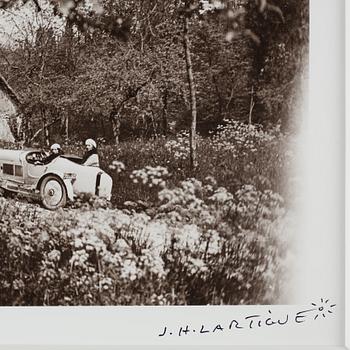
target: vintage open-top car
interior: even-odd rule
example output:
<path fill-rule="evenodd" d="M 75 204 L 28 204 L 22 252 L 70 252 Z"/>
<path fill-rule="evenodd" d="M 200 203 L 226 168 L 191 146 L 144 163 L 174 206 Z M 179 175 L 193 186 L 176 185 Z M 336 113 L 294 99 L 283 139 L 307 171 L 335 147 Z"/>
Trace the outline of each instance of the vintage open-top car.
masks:
<path fill-rule="evenodd" d="M 13 192 L 36 198 L 40 200 L 45 208 L 52 210 L 65 206 L 68 200 L 73 200 L 79 194 L 86 193 L 106 198 L 110 201 L 112 188 L 112 180 L 110 176 L 98 167 L 86 166 L 79 164 L 79 158 L 72 156 L 59 156 L 50 162 L 46 164 L 47 154 L 41 150 L 8 150 L 0 149 L 0 188 L 6 192 Z"/>

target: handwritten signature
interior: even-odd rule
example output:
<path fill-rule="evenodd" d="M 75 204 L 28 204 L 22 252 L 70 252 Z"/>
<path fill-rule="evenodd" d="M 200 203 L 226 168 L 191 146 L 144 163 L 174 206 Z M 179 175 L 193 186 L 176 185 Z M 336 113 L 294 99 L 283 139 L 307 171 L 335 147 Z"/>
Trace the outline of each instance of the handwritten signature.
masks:
<path fill-rule="evenodd" d="M 199 334 L 218 333 L 227 330 L 233 330 L 252 329 L 275 326 L 280 327 L 293 323 L 300 324 L 310 320 L 315 320 L 320 317 L 326 318 L 327 315 L 334 313 L 334 308 L 337 304 L 331 304 L 328 299 L 324 300 L 322 297 L 319 303 L 311 303 L 311 308 L 306 309 L 283 315 L 283 317 L 274 317 L 271 310 L 268 310 L 267 315 L 253 314 L 248 315 L 245 317 L 230 320 L 228 323 L 217 323 L 212 326 L 202 325 L 198 328 L 188 325 L 182 326 L 175 330 L 168 329 L 166 325 L 158 335 L 159 337 L 172 336 L 183 336 L 196 333 Z"/>

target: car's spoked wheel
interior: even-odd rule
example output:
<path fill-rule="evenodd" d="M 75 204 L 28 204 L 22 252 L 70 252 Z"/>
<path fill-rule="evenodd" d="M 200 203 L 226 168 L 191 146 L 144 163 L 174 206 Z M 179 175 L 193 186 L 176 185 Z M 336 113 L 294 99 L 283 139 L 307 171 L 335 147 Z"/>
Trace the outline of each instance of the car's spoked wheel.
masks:
<path fill-rule="evenodd" d="M 43 205 L 46 209 L 54 210 L 65 205 L 67 201 L 67 194 L 65 186 L 62 181 L 58 178 L 54 176 L 47 176 L 43 181 L 40 188 L 40 193 Z"/>

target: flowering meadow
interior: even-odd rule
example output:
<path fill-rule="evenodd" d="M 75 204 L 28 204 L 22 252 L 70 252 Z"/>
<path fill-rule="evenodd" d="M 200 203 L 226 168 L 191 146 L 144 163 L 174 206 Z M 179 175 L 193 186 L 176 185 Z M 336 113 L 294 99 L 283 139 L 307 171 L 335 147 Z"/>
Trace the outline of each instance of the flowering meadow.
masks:
<path fill-rule="evenodd" d="M 82 196 L 65 208 L 52 212 L 22 198 L 10 199 L 0 197 L 0 250 L 2 265 L 0 273 L 0 305 L 180 305 L 213 304 L 259 304 L 280 302 L 288 275 L 288 244 L 291 234 L 291 183 L 294 156 L 290 146 L 292 137 L 281 134 L 278 128 L 264 130 L 260 127 L 229 121 L 208 138 L 198 138 L 198 150 L 199 166 L 195 173 L 190 170 L 188 164 L 188 135 L 182 133 L 171 139 L 161 138 L 144 142 L 138 140 L 123 143 L 118 146 L 102 145 L 99 150 L 103 168 L 114 178 L 112 203 L 93 197 Z M 80 146 L 67 146 L 65 150 L 68 154 L 81 152 Z"/>

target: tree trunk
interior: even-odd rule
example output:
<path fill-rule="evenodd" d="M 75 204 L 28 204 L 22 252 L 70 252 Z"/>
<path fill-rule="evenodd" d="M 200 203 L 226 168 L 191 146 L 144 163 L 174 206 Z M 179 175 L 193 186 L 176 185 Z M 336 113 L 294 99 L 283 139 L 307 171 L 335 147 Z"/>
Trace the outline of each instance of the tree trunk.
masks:
<path fill-rule="evenodd" d="M 3 91 L 6 96 L 10 99 L 17 111 L 18 111 L 19 107 L 20 109 L 21 103 L 19 98 L 15 92 L 10 86 L 4 77 L 0 74 L 0 90 Z"/>
<path fill-rule="evenodd" d="M 189 87 L 190 95 L 191 116 L 190 139 L 190 165 L 192 170 L 196 169 L 198 165 L 196 147 L 196 122 L 197 118 L 196 95 L 196 90 L 194 81 L 192 65 L 190 48 L 189 27 L 189 19 L 185 14 L 184 19 L 184 45 L 186 64 L 186 68 Z"/>
<path fill-rule="evenodd" d="M 26 115 L 24 119 L 23 138 L 26 145 L 30 140 L 32 136 L 31 121 Z"/>
<path fill-rule="evenodd" d="M 168 95 L 168 91 L 166 88 L 163 94 L 162 98 L 163 102 L 162 119 L 162 127 L 164 136 L 167 136 L 168 132 L 168 122 L 167 113 Z"/>
<path fill-rule="evenodd" d="M 48 148 L 50 145 L 50 140 L 49 129 L 47 124 L 45 120 L 44 122 L 44 134 L 45 140 L 45 144 Z"/>
<path fill-rule="evenodd" d="M 23 140 L 23 119 L 21 114 L 18 114 L 16 118 L 17 135 L 17 139 L 19 140 Z"/>
<path fill-rule="evenodd" d="M 153 111 L 152 110 L 150 115 L 151 117 L 151 121 L 153 129 L 153 133 L 155 139 L 156 138 L 158 137 L 157 128 L 155 120 Z"/>
<path fill-rule="evenodd" d="M 114 140 L 116 145 L 118 145 L 120 141 L 119 139 L 120 135 L 120 127 L 121 123 L 120 121 L 120 117 L 119 113 L 114 113 L 112 112 L 110 116 L 110 119 L 112 124 L 112 128 Z"/>
<path fill-rule="evenodd" d="M 44 140 L 44 144 L 47 146 L 50 146 L 49 128 L 49 126 L 47 122 L 46 115 L 44 108 L 41 109 L 42 119 L 42 127 Z"/>
<path fill-rule="evenodd" d="M 65 117 L 65 137 L 67 144 L 69 140 L 69 115 L 68 113 Z"/>
<path fill-rule="evenodd" d="M 252 123 L 252 114 L 255 103 L 254 100 L 254 87 L 252 84 L 251 93 L 250 107 L 249 112 L 249 117 L 248 122 L 250 126 Z"/>

